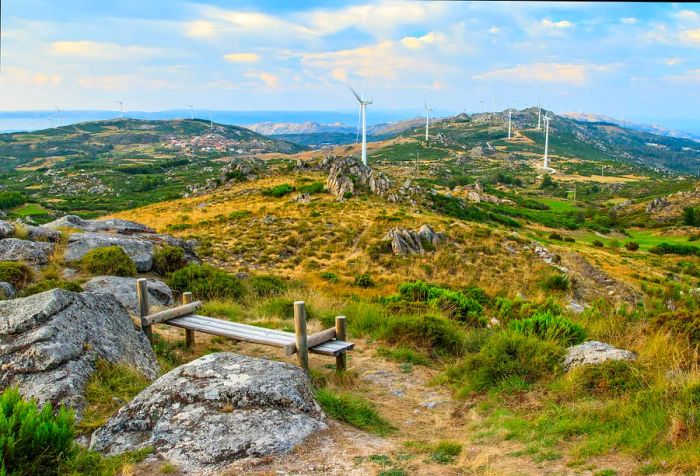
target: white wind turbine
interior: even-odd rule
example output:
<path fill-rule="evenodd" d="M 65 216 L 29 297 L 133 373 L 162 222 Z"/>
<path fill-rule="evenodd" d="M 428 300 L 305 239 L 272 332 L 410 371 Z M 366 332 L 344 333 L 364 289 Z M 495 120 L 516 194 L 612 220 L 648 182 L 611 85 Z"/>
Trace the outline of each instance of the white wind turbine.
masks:
<path fill-rule="evenodd" d="M 509 108 L 508 113 L 508 139 L 511 139 L 511 133 L 512 115 L 512 109 Z"/>
<path fill-rule="evenodd" d="M 541 130 L 541 101 L 538 100 L 538 118 L 537 129 L 538 131 Z"/>
<path fill-rule="evenodd" d="M 549 128 L 549 123 L 551 119 L 548 115 L 548 111 L 543 118 L 545 125 L 545 144 L 543 162 L 543 169 L 547 171 L 552 170 L 549 166 L 548 150 Z"/>
<path fill-rule="evenodd" d="M 119 101 L 115 101 L 120 105 L 120 115 L 121 119 L 124 119 L 124 101 L 123 99 Z"/>
<path fill-rule="evenodd" d="M 362 162 L 366 167 L 367 163 L 366 138 L 366 106 L 372 104 L 373 100 L 369 99 L 367 100 L 365 99 L 366 87 L 363 91 L 362 96 L 358 95 L 356 91 L 352 87 L 348 87 L 357 99 L 359 103 L 362 128 Z"/>
<path fill-rule="evenodd" d="M 429 134 L 430 114 L 434 111 L 428 107 L 426 102 L 424 102 L 424 105 L 426 117 L 426 128 L 425 137 L 426 143 L 429 139 Z"/>

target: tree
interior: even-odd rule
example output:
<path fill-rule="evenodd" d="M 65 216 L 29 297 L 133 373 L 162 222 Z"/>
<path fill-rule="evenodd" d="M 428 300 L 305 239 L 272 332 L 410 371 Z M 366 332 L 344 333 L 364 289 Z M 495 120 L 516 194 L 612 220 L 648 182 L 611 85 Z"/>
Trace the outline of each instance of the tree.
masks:
<path fill-rule="evenodd" d="M 543 189 L 552 188 L 556 188 L 557 186 L 556 182 L 555 182 L 549 174 L 545 174 L 543 177 L 541 187 Z"/>

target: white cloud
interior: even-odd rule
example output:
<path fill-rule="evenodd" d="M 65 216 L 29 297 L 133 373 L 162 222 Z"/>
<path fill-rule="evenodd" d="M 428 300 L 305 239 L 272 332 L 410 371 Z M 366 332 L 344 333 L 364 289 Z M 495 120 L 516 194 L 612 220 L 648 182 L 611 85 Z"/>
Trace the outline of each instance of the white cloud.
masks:
<path fill-rule="evenodd" d="M 696 29 L 691 29 L 680 32 L 679 37 L 683 42 L 695 45 L 695 44 L 700 45 L 700 28 Z"/>
<path fill-rule="evenodd" d="M 472 79 L 479 80 L 493 80 L 509 82 L 545 82 L 562 83 L 574 85 L 582 85 L 589 81 L 592 72 L 609 72 L 617 65 L 585 64 L 540 63 L 532 64 L 520 64 L 510 68 L 495 69 L 475 76 Z"/>
<path fill-rule="evenodd" d="M 666 58 L 664 61 L 665 64 L 669 66 L 676 66 L 684 62 L 685 61 L 681 58 L 676 57 L 672 57 L 670 58 Z"/>
<path fill-rule="evenodd" d="M 500 32 L 500 28 L 494 26 L 490 28 L 489 29 L 488 31 L 493 34 L 499 33 Z"/>
<path fill-rule="evenodd" d="M 224 60 L 231 62 L 235 62 L 252 63 L 260 61 L 261 58 L 260 55 L 253 53 L 232 53 L 224 55 Z"/>
<path fill-rule="evenodd" d="M 77 78 L 77 81 L 81 86 L 92 89 L 111 90 L 126 90 L 131 88 L 138 79 L 138 77 L 134 75 L 105 75 L 101 76 L 89 76 Z"/>
<path fill-rule="evenodd" d="M 624 24 L 636 24 L 638 21 L 638 19 L 634 17 L 625 17 L 620 19 L 620 21 Z"/>
<path fill-rule="evenodd" d="M 677 12 L 675 16 L 681 21 L 686 22 L 700 22 L 700 14 L 697 12 L 689 10 L 682 10 Z"/>
<path fill-rule="evenodd" d="M 412 49 L 418 49 L 428 44 L 432 44 L 436 42 L 437 35 L 433 32 L 430 32 L 420 37 L 410 37 L 412 36 L 405 37 L 401 40 L 401 44 L 406 47 Z"/>
<path fill-rule="evenodd" d="M 114 43 L 84 40 L 82 41 L 57 41 L 51 44 L 50 51 L 55 55 L 82 58 L 106 60 L 125 59 L 139 59 L 159 56 L 163 54 L 163 50 L 158 48 L 153 48 L 134 45 L 125 46 Z"/>
<path fill-rule="evenodd" d="M 700 69 L 692 69 L 684 72 L 684 73 L 676 75 L 670 75 L 663 78 L 670 81 L 683 82 L 696 82 L 700 83 Z"/>
<path fill-rule="evenodd" d="M 61 83 L 63 79 L 61 75 L 54 73 L 34 71 L 14 66 L 4 66 L 2 75 L 0 75 L 0 81 L 7 86 L 12 85 L 24 85 L 29 84 L 39 86 L 55 86 Z"/>
<path fill-rule="evenodd" d="M 279 84 L 280 80 L 279 76 L 266 71 L 250 71 L 244 74 L 247 78 L 256 79 L 262 82 L 267 88 L 271 89 L 275 89 L 279 88 Z"/>
<path fill-rule="evenodd" d="M 541 20 L 540 24 L 544 29 L 551 30 L 560 30 L 570 28 L 573 26 L 573 23 L 567 20 L 555 21 L 550 20 L 549 17 Z"/>

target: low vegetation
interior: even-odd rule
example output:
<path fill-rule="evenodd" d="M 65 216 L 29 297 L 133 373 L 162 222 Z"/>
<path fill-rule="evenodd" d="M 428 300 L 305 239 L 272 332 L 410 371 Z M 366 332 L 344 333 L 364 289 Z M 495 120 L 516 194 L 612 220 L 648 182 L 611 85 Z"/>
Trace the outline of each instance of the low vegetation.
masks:
<path fill-rule="evenodd" d="M 241 280 L 234 276 L 211 266 L 195 264 L 191 264 L 174 272 L 169 281 L 170 286 L 175 290 L 179 292 L 192 292 L 197 299 L 207 300 L 222 299 L 236 299 L 241 297 L 244 293 L 244 288 Z"/>
<path fill-rule="evenodd" d="M 87 252 L 84 257 L 80 260 L 80 265 L 85 272 L 94 275 L 110 275 L 127 277 L 136 275 L 136 266 L 129 256 L 119 246 L 110 246 L 108 247 L 96 248 Z"/>

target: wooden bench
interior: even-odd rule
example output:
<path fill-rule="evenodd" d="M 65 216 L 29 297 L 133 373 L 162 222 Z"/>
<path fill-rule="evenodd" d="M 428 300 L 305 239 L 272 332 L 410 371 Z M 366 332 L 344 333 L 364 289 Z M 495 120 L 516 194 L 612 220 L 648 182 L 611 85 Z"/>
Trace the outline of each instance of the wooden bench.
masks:
<path fill-rule="evenodd" d="M 148 284 L 147 279 L 137 279 L 137 292 L 142 329 L 152 341 L 152 324 L 161 323 L 185 329 L 186 348 L 191 348 L 194 344 L 194 331 L 200 332 L 248 342 L 283 348 L 286 355 L 296 354 L 299 365 L 308 370 L 308 352 L 336 357 L 336 370 L 341 371 L 346 369 L 346 352 L 354 348 L 354 344 L 345 341 L 346 333 L 346 316 L 336 316 L 335 327 L 307 336 L 305 303 L 301 301 L 294 302 L 295 333 L 243 324 L 200 315 L 195 313 L 203 304 L 199 301 L 192 301 L 192 293 L 183 293 L 183 304 L 179 306 L 149 315 Z"/>

